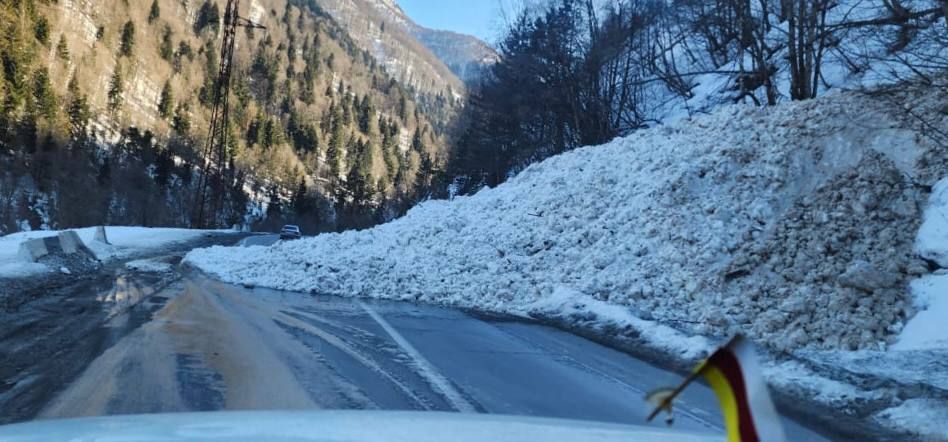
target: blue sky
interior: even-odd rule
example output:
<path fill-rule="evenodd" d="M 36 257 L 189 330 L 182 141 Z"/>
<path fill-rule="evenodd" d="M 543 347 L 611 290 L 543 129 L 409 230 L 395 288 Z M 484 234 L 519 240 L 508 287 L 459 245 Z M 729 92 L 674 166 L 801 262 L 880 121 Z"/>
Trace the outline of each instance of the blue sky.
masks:
<path fill-rule="evenodd" d="M 489 42 L 493 41 L 501 28 L 503 23 L 501 1 L 509 2 L 509 0 L 396 0 L 402 9 L 416 22 L 425 27 L 448 30 L 477 36 Z"/>

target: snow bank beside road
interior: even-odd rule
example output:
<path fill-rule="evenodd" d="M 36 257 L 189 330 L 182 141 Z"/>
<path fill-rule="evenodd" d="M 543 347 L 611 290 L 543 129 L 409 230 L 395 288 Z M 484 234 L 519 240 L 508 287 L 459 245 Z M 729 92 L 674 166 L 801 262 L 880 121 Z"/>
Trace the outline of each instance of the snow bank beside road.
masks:
<path fill-rule="evenodd" d="M 948 283 L 948 246 L 948 177 L 936 183 L 924 214 L 924 221 L 919 229 L 916 241 L 916 249 L 920 255 L 934 262 L 943 269 L 930 275 L 926 275 L 912 282 L 910 286 L 914 299 L 914 305 L 918 312 L 906 325 L 900 334 L 897 343 L 893 346 L 893 350 L 913 350 L 948 349 Z"/>
<path fill-rule="evenodd" d="M 915 312 L 904 284 L 928 270 L 912 249 L 921 216 L 917 207 L 927 196 L 911 180 L 931 173 L 919 159 L 931 157 L 935 151 L 910 123 L 890 113 L 892 106 L 858 94 L 839 95 L 767 109 L 729 107 L 711 115 L 637 133 L 602 146 L 581 148 L 533 165 L 504 185 L 451 201 L 428 201 L 398 220 L 369 230 L 324 235 L 269 247 L 215 248 L 192 251 L 186 261 L 229 282 L 292 290 L 434 302 L 500 312 L 530 314 L 565 291 L 578 294 L 573 315 L 617 323 L 616 311 L 704 336 L 722 336 L 741 331 L 775 348 L 884 348 L 900 330 L 900 324 Z M 621 306 L 606 313 L 590 307 L 594 305 Z"/>
<path fill-rule="evenodd" d="M 93 241 L 96 227 L 74 229 L 99 260 L 122 259 L 180 242 L 190 241 L 216 231 L 207 231 L 172 228 L 116 227 L 108 226 L 106 230 L 110 245 Z M 17 255 L 20 243 L 30 239 L 43 238 L 57 235 L 60 231 L 29 231 L 0 236 L 0 277 L 19 277 L 51 271 L 44 264 L 23 262 Z"/>

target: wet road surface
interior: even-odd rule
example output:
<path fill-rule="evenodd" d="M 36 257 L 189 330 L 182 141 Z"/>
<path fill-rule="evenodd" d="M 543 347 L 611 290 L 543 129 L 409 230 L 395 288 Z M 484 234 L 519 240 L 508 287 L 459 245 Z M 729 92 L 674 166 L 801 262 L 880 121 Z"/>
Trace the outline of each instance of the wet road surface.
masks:
<path fill-rule="evenodd" d="M 681 377 L 582 338 L 542 325 L 477 317 L 457 310 L 408 303 L 353 299 L 237 287 L 188 272 L 185 276 L 123 275 L 109 288 L 89 287 L 88 291 L 103 290 L 89 300 L 78 294 L 54 306 L 37 306 L 32 325 L 17 332 L 0 335 L 0 349 L 18 362 L 16 367 L 6 363 L 0 398 L 0 417 L 6 422 L 43 418 L 230 409 L 368 409 L 429 410 L 528 415 L 642 424 L 649 409 L 643 400 L 646 390 L 678 384 Z M 675 428 L 724 434 L 714 393 L 697 383 L 685 392 L 675 411 Z M 785 422 L 791 440 L 821 440 L 818 436 L 789 421 Z"/>

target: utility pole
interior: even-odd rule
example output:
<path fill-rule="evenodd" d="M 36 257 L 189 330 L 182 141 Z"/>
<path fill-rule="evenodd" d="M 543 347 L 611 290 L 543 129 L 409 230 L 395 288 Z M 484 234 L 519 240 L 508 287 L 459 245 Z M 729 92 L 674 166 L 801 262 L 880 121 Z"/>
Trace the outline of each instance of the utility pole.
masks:
<path fill-rule="evenodd" d="M 238 15 L 239 0 L 228 0 L 223 19 L 224 23 L 220 65 L 217 79 L 215 85 L 213 106 L 209 128 L 202 159 L 202 167 L 191 220 L 191 228 L 199 228 L 220 227 L 223 222 L 222 215 L 227 184 L 230 180 L 232 172 L 228 166 L 227 150 L 227 141 L 229 117 L 229 96 L 237 27 L 267 29 L 262 26 Z"/>

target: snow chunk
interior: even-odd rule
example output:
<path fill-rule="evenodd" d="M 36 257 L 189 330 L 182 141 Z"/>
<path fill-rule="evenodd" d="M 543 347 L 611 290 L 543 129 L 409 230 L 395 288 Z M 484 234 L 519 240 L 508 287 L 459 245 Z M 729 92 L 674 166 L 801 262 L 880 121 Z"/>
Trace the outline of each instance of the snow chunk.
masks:
<path fill-rule="evenodd" d="M 906 325 L 900 334 L 896 343 L 892 346 L 892 350 L 907 350 L 948 349 L 948 326 L 945 321 L 948 316 L 948 274 L 942 273 L 925 276 L 916 280 L 911 283 L 911 290 L 915 298 L 915 306 L 920 310 Z"/>
<path fill-rule="evenodd" d="M 926 440 L 948 440 L 948 402 L 940 400 L 928 399 L 911 399 L 905 401 L 897 407 L 886 409 L 878 413 L 875 418 L 883 423 L 910 433 Z"/>
<path fill-rule="evenodd" d="M 940 267 L 948 269 L 948 178 L 944 178 L 935 185 L 929 200 L 929 206 L 925 211 L 923 223 L 919 230 L 916 243 L 916 250 L 922 256 L 937 262 Z"/>
<path fill-rule="evenodd" d="M 630 326 L 637 330 L 642 337 L 655 347 L 676 355 L 685 360 L 694 360 L 707 356 L 716 347 L 707 339 L 700 336 L 689 336 L 673 328 L 650 321 L 643 320 L 633 315 L 629 308 L 600 301 L 564 286 L 557 286 L 551 295 L 524 307 L 524 311 L 531 315 L 552 316 L 564 316 L 590 314 L 595 315 L 596 322 L 604 322 L 620 327 Z"/>

